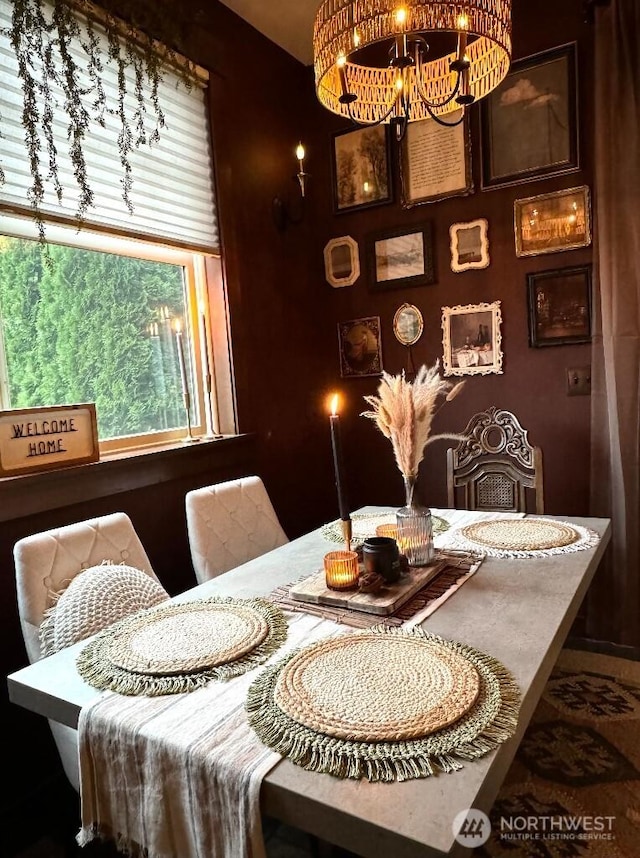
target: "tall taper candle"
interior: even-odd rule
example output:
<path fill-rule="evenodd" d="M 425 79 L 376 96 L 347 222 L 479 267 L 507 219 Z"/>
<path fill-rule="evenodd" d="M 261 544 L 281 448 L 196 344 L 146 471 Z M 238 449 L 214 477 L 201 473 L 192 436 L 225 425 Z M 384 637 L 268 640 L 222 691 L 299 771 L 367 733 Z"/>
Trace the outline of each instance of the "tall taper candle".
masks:
<path fill-rule="evenodd" d="M 342 453 L 339 416 L 337 412 L 338 398 L 336 394 L 332 400 L 332 411 L 330 417 L 331 436 L 334 467 L 340 517 L 342 521 L 346 521 L 350 520 L 349 506 L 347 501 L 343 471 Z"/>
<path fill-rule="evenodd" d="M 189 389 L 187 379 L 185 360 L 183 348 L 181 325 L 179 320 L 176 320 L 175 325 L 175 330 L 178 354 L 182 392 L 183 395 L 189 395 Z"/>

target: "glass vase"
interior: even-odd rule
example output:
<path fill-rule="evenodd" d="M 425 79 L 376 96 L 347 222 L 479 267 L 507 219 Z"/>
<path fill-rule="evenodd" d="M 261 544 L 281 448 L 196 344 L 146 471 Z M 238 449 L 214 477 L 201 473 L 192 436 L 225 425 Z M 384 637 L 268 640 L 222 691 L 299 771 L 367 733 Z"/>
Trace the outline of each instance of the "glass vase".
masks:
<path fill-rule="evenodd" d="M 414 497 L 416 476 L 408 475 L 403 475 L 405 487 L 405 505 L 398 510 L 396 515 L 397 527 L 397 539 L 400 552 L 405 555 L 410 566 L 421 566 L 428 565 L 434 558 L 433 534 L 431 513 L 430 509 L 417 503 Z"/>

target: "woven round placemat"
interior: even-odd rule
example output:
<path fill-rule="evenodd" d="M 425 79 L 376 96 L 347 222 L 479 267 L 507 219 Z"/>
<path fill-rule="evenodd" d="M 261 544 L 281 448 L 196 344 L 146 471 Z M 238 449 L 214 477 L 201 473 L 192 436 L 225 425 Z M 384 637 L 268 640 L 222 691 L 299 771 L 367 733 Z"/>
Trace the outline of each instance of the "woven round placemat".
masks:
<path fill-rule="evenodd" d="M 396 524 L 396 513 L 355 513 L 351 515 L 352 527 L 352 544 L 362 543 L 366 539 L 376 535 L 376 527 L 383 524 Z M 344 545 L 344 538 L 342 530 L 342 524 L 339 519 L 325 524 L 322 528 L 322 535 L 329 541 Z M 449 522 L 442 518 L 432 514 L 432 526 L 434 535 L 447 531 L 450 526 Z"/>
<path fill-rule="evenodd" d="M 375 708 L 366 711 L 357 700 L 369 674 L 378 677 L 373 683 L 384 683 L 382 675 L 372 664 L 362 676 L 361 665 L 352 671 L 350 687 L 348 670 L 340 680 L 324 677 L 324 683 L 341 685 L 341 691 L 334 693 L 319 686 L 322 670 L 308 673 L 305 653 L 325 650 L 318 643 L 297 650 L 275 664 L 264 668 L 250 686 L 246 703 L 249 722 L 263 743 L 304 768 L 346 778 L 389 781 L 428 777 L 438 770 L 450 772 L 461 768 L 464 760 L 472 760 L 482 756 L 513 735 L 517 721 L 520 698 L 518 687 L 510 673 L 495 659 L 462 643 L 446 640 L 417 628 L 408 630 L 378 626 L 371 629 L 324 640 L 341 640 L 345 653 L 354 654 L 360 644 L 343 643 L 351 639 L 378 640 L 391 649 L 396 638 L 410 639 L 425 650 L 424 662 L 428 653 L 447 666 L 435 674 L 437 683 L 449 671 L 452 676 L 461 662 L 453 658 L 445 660 L 445 652 L 467 661 L 477 675 L 477 695 L 474 702 L 453 723 L 412 738 L 373 740 L 333 735 L 300 722 L 285 709 L 293 709 L 290 702 L 294 695 L 303 698 L 311 686 L 315 694 L 314 714 L 320 727 L 332 726 L 323 722 L 334 720 L 344 729 L 350 718 L 361 727 L 366 718 L 377 731 L 382 725 L 389 736 L 388 724 L 376 722 L 389 716 L 393 703 L 376 713 Z M 415 709 L 404 718 L 416 726 L 422 715 L 416 715 L 420 705 L 417 694 L 410 704 Z M 408 671 L 400 677 L 391 692 L 410 700 L 400 683 L 408 681 Z M 362 655 L 375 651 L 363 644 Z M 301 681 L 303 694 L 291 683 Z M 403 717 L 398 709 L 398 723 Z M 466 676 L 473 677 L 473 673 L 464 671 Z M 366 696 L 374 698 L 375 690 Z M 342 693 L 343 705 L 338 701 Z"/>
<path fill-rule="evenodd" d="M 266 660 L 286 640 L 287 624 L 281 609 L 263 600 L 214 597 L 183 603 L 174 603 L 141 611 L 114 624 L 96 636 L 80 653 L 77 659 L 77 667 L 82 677 L 94 687 L 116 691 L 123 694 L 152 696 L 193 690 L 215 679 L 227 679 L 245 672 Z"/>
<path fill-rule="evenodd" d="M 479 521 L 450 532 L 448 538 L 454 546 L 469 549 L 480 548 L 488 555 L 498 557 L 525 557 L 566 553 L 592 547 L 598 542 L 599 536 L 596 532 L 580 526 L 551 519 L 529 518 L 509 518 Z"/>
<path fill-rule="evenodd" d="M 274 690 L 274 702 L 295 721 L 330 736 L 363 741 L 385 741 L 419 738 L 451 724 L 469 710 L 477 698 L 480 682 L 478 672 L 467 659 L 449 648 L 411 636 L 349 635 L 322 641 L 300 652 L 283 667 Z"/>
<path fill-rule="evenodd" d="M 261 643 L 267 635 L 269 626 L 265 618 L 252 608 L 238 603 L 227 604 L 199 602 L 191 604 L 179 604 L 156 614 L 138 614 L 112 632 L 105 654 L 115 666 L 134 672 L 150 674 L 179 674 L 196 672 L 238 659 Z"/>

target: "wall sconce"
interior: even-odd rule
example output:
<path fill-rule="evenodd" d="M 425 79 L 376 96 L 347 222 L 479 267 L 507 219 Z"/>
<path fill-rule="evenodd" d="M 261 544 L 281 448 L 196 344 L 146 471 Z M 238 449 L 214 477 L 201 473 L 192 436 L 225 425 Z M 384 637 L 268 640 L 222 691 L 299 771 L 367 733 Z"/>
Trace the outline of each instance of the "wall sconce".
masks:
<path fill-rule="evenodd" d="M 282 197 L 275 197 L 272 204 L 274 222 L 278 230 L 282 231 L 286 228 L 288 224 L 297 224 L 301 222 L 304 214 L 304 202 L 306 186 L 306 181 L 310 175 L 304 169 L 305 149 L 300 142 L 295 150 L 295 154 L 298 161 L 298 171 L 295 177 L 297 179 L 300 189 L 301 199 L 298 212 L 295 215 Z"/>

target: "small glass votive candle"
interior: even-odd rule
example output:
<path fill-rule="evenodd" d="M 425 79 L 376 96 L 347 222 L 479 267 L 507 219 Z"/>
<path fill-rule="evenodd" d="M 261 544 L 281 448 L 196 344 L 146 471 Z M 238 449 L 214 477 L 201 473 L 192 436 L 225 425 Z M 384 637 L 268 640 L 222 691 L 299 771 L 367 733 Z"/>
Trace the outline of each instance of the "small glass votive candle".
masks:
<path fill-rule="evenodd" d="M 359 573 L 358 557 L 357 552 L 342 550 L 330 552 L 324 556 L 324 565 L 326 584 L 328 588 L 336 590 L 345 590 L 357 588 Z"/>
<path fill-rule="evenodd" d="M 397 540 L 397 528 L 396 524 L 389 523 L 387 524 L 381 524 L 376 527 L 376 536 L 381 537 L 388 537 Z"/>

